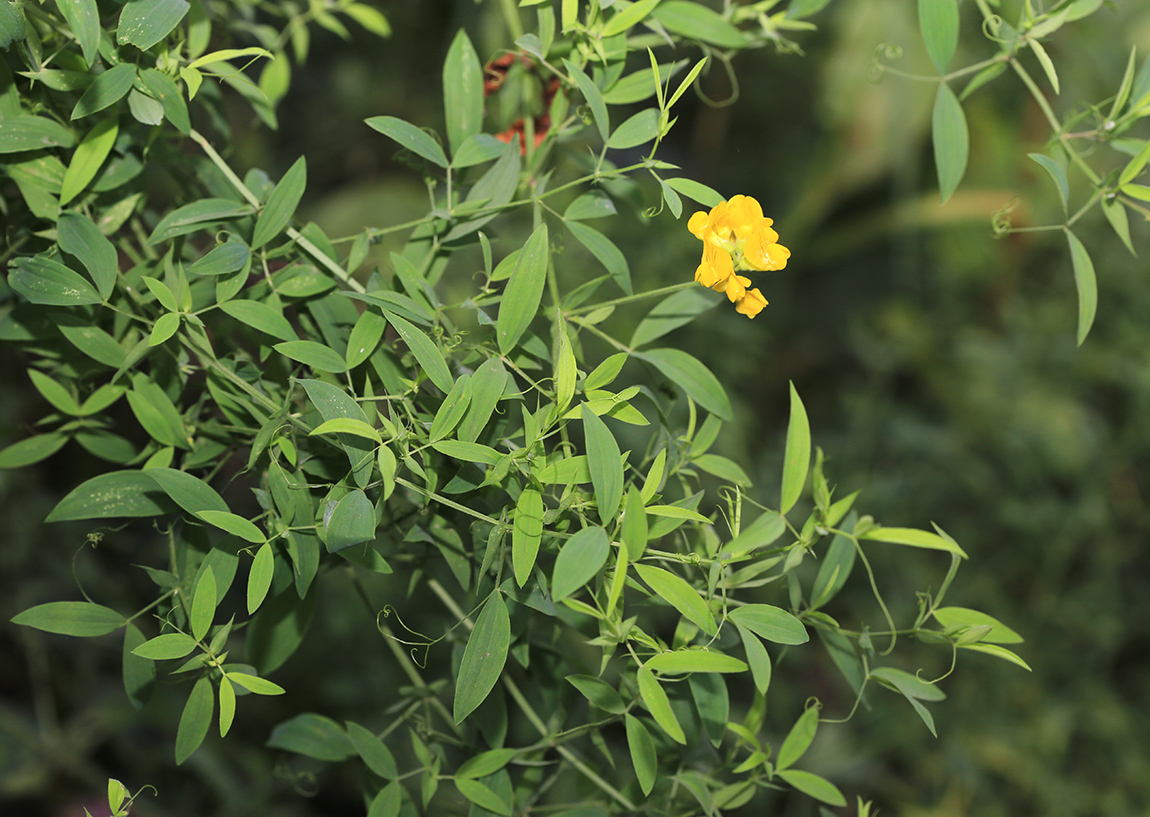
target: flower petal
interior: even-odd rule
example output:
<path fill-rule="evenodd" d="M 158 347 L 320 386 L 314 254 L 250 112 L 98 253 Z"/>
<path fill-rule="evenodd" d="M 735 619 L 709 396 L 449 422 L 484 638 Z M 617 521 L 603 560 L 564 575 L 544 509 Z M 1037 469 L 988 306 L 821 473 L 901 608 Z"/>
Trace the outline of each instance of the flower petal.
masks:
<path fill-rule="evenodd" d="M 768 302 L 757 287 L 747 293 L 736 305 L 736 311 L 752 319 L 759 313 Z"/>

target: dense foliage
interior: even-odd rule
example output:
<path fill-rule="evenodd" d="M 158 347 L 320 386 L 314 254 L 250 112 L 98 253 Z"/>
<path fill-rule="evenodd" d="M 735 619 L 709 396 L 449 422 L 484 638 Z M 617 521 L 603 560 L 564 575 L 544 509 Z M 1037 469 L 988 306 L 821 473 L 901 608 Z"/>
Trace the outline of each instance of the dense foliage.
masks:
<path fill-rule="evenodd" d="M 748 475 L 722 442 L 738 417 L 726 392 L 738 366 L 711 367 L 690 323 L 722 300 L 755 314 L 731 288 L 748 240 L 775 232 L 755 220 L 722 225 L 723 197 L 658 157 L 692 88 L 739 52 L 766 45 L 792 53 L 821 3 L 726 5 L 722 15 L 688 2 L 499 4 L 507 40 L 480 58 L 466 30 L 453 31 L 442 67 L 442 130 L 413 117 L 372 114 L 366 124 L 403 149 L 397 157 L 423 179 L 426 214 L 336 240 L 295 215 L 308 185 L 308 162 L 295 159 L 277 181 L 226 151 L 239 97 L 274 128 L 277 102 L 302 74 L 313 24 L 346 36 L 345 21 L 386 36 L 387 20 L 367 5 L 216 4 L 133 0 L 122 7 L 80 1 L 5 7 L 9 54 L 2 78 L 8 302 L 0 337 L 23 350 L 31 383 L 50 407 L 34 432 L 0 452 L 7 469 L 78 456 L 86 466 L 47 518 L 66 523 L 153 583 L 127 590 L 86 583 L 87 602 L 31 599 L 14 621 L 48 632 L 96 637 L 123 632 L 122 671 L 128 697 L 159 724 L 178 765 L 207 751 L 282 752 L 361 768 L 368 813 L 685 812 L 796 807 L 795 790 L 834 807 L 847 802 L 809 747 L 839 721 L 893 693 L 934 733 L 933 708 L 958 657 L 983 652 L 1026 666 L 1008 647 L 1021 636 L 985 613 L 944 604 L 964 552 L 946 532 L 880 526 L 826 477 L 799 392 L 782 378 L 765 385 L 788 410 L 787 438 Z M 1033 158 L 1056 185 L 1079 298 L 1079 344 L 1090 330 L 1098 297 L 1090 255 L 1071 227 L 1097 203 L 1128 245 L 1124 206 L 1138 208 L 1147 149 L 1122 135 L 1143 115 L 1150 76 L 1131 59 L 1108 115 L 1080 133 L 1055 116 L 1018 58 L 1028 48 L 1056 86 L 1058 73 L 1038 41 L 1099 8 L 1083 0 L 1035 13 L 1028 4 L 1012 26 L 980 4 L 995 55 L 948 75 L 959 31 L 953 2 L 924 0 L 918 9 L 925 50 L 937 69 L 933 152 L 944 199 L 953 196 L 968 162 L 967 121 L 950 81 L 974 75 L 962 98 L 1009 67 L 1042 103 L 1058 141 Z M 687 234 L 683 196 L 704 207 L 704 248 L 729 243 L 728 273 L 689 280 L 693 261 L 670 281 L 645 280 L 611 224 L 629 210 Z M 1130 155 L 1105 173 L 1094 171 L 1072 139 L 1103 141 Z M 1069 215 L 1067 166 L 1087 177 L 1092 193 Z M 317 765 L 287 770 L 304 789 Z M 767 296 L 784 271 L 756 275 Z M 901 596 L 889 612 L 880 589 L 895 585 Z M 882 477 L 849 485 L 882 495 Z M 725 302 L 726 324 L 752 325 Z M 253 725 L 276 717 L 269 739 Z M 394 253 L 372 249 L 399 237 Z"/>

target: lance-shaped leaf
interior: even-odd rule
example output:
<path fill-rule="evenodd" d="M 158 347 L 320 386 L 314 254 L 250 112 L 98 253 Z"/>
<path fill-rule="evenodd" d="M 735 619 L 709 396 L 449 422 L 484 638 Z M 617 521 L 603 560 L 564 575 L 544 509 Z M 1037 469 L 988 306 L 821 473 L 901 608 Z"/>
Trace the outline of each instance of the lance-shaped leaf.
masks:
<path fill-rule="evenodd" d="M 81 637 L 91 637 L 103 635 L 113 632 L 126 624 L 127 620 L 123 615 L 109 608 L 89 602 L 63 601 L 38 605 L 22 612 L 11 619 L 12 623 L 28 626 L 46 632 Z"/>
<path fill-rule="evenodd" d="M 657 774 L 658 759 L 653 741 L 645 726 L 634 716 L 626 713 L 625 717 L 626 733 L 629 750 L 636 776 L 644 796 L 649 795 L 654 785 Z"/>
<path fill-rule="evenodd" d="M 57 0 L 57 4 L 82 50 L 84 61 L 89 67 L 93 65 L 97 52 L 100 36 L 99 11 L 95 0 Z"/>
<path fill-rule="evenodd" d="M 80 213 L 72 212 L 61 212 L 57 224 L 57 240 L 62 250 L 75 257 L 85 266 L 101 297 L 108 298 L 113 292 L 118 273 L 118 257 L 115 248 L 90 219 Z"/>
<path fill-rule="evenodd" d="M 588 462 L 600 519 L 606 525 L 613 521 L 618 510 L 622 498 L 623 476 L 623 469 L 619 447 L 607 426 L 585 403 L 582 407 L 582 415 Z"/>
<path fill-rule="evenodd" d="M 776 762 L 776 768 L 780 770 L 790 767 L 805 754 L 817 731 L 819 719 L 818 714 L 819 710 L 817 706 L 809 706 L 795 723 L 780 747 Z"/>
<path fill-rule="evenodd" d="M 100 121 L 90 129 L 76 149 L 65 173 L 60 192 L 60 206 L 65 205 L 78 195 L 95 177 L 112 149 L 119 131 L 117 117 L 109 116 Z"/>
<path fill-rule="evenodd" d="M 961 104 L 945 82 L 939 84 L 932 119 L 932 138 L 941 199 L 944 204 L 955 191 L 965 172 L 969 150 L 969 136 L 966 120 Z"/>
<path fill-rule="evenodd" d="M 429 135 L 414 125 L 392 116 L 378 116 L 364 120 L 368 126 L 391 138 L 406 148 L 441 167 L 446 168 L 449 163 L 440 145 Z"/>
<path fill-rule="evenodd" d="M 1065 229 L 1070 249 L 1075 281 L 1078 293 L 1078 316 L 1077 342 L 1080 347 L 1089 333 L 1095 317 L 1098 296 L 1096 275 L 1092 261 L 1085 247 L 1072 231 Z"/>
<path fill-rule="evenodd" d="M 187 0 L 128 0 L 120 16 L 117 37 L 120 44 L 133 44 L 142 51 L 146 51 L 158 43 L 174 29 L 188 12 L 190 6 Z"/>
<path fill-rule="evenodd" d="M 196 682 L 182 713 L 177 732 L 175 748 L 175 757 L 177 765 L 182 764 L 200 745 L 209 730 L 214 709 L 214 699 L 211 682 L 205 677 L 200 677 Z"/>
<path fill-rule="evenodd" d="M 801 621 L 790 613 L 776 606 L 765 604 L 749 604 L 730 611 L 727 615 L 729 619 L 765 639 L 777 643 L 795 645 L 806 643 L 809 639 L 809 635 Z"/>
<path fill-rule="evenodd" d="M 870 529 L 858 538 L 927 549 L 940 550 L 956 554 L 967 559 L 965 552 L 954 542 L 935 533 L 916 529 L 884 527 Z"/>
<path fill-rule="evenodd" d="M 809 796 L 834 807 L 843 807 L 847 805 L 846 799 L 840 790 L 829 781 L 811 772 L 793 769 L 787 769 L 777 772 L 777 776 L 801 792 Z"/>
<path fill-rule="evenodd" d="M 602 527 L 594 526 L 577 531 L 562 547 L 556 559 L 552 577 L 552 599 L 558 601 L 576 592 L 595 576 L 605 563 L 610 549 L 607 533 Z"/>
<path fill-rule="evenodd" d="M 715 651 L 691 649 L 685 649 L 664 653 L 660 653 L 649 659 L 644 666 L 654 671 L 673 674 L 686 673 L 722 673 L 743 672 L 748 669 L 748 664 L 736 658 Z"/>
<path fill-rule="evenodd" d="M 686 744 L 685 734 L 672 709 L 666 692 L 656 679 L 651 670 L 642 666 L 637 672 L 638 686 L 640 696 L 646 708 L 650 711 L 656 722 L 672 739 L 681 744 Z"/>
<path fill-rule="evenodd" d="M 927 51 L 940 74 L 944 74 L 956 50 L 958 37 L 959 19 L 957 0 L 918 0 L 918 8 L 920 27 Z"/>
<path fill-rule="evenodd" d="M 251 246 L 253 250 L 261 247 L 277 236 L 288 224 L 298 205 L 306 187 L 306 159 L 301 156 L 284 175 L 269 195 L 266 204 L 258 216 L 254 230 Z"/>
<path fill-rule="evenodd" d="M 374 506 L 362 490 L 355 490 L 342 497 L 327 522 L 324 532 L 324 540 L 329 552 L 337 552 L 353 545 L 370 541 L 375 538 L 376 519 Z"/>
<path fill-rule="evenodd" d="M 543 517 L 544 507 L 540 493 L 532 488 L 526 488 L 520 494 L 514 514 L 513 525 L 513 540 L 512 551 L 514 572 L 516 581 L 521 588 L 530 576 L 538 554 L 543 528 Z"/>
<path fill-rule="evenodd" d="M 520 252 L 501 301 L 496 325 L 500 353 L 506 354 L 514 348 L 538 311 L 546 278 L 550 252 L 547 224 L 542 221 L 529 238 Z"/>
<path fill-rule="evenodd" d="M 8 277 L 8 285 L 31 303 L 50 306 L 71 306 L 94 305 L 102 302 L 101 296 L 84 277 L 55 260 L 40 256 L 17 258 L 11 261 Z"/>
<path fill-rule="evenodd" d="M 460 666 L 453 706 L 453 717 L 456 723 L 460 723 L 484 701 L 497 682 L 505 664 L 510 641 L 510 621 L 506 605 L 498 591 L 494 592 L 486 602 L 466 645 Z"/>
<path fill-rule="evenodd" d="M 445 394 L 450 394 L 454 382 L 442 353 L 432 340 L 422 331 L 406 320 L 392 312 L 387 312 L 388 319 L 412 352 L 421 368 L 431 381 Z"/>
<path fill-rule="evenodd" d="M 131 63 L 123 62 L 102 73 L 88 87 L 75 106 L 71 115 L 72 121 L 97 112 L 106 108 L 122 99 L 131 89 L 136 77 L 136 66 Z"/>
<path fill-rule="evenodd" d="M 731 420 L 733 416 L 728 398 L 718 380 L 703 363 L 689 354 L 678 349 L 660 348 L 637 353 L 633 355 L 650 363 L 698 404 L 723 420 Z"/>
<path fill-rule="evenodd" d="M 634 567 L 643 580 L 657 595 L 676 609 L 685 617 L 697 625 L 710 636 L 717 632 L 717 626 L 714 618 L 706 603 L 695 589 L 687 582 L 678 576 L 663 569 L 637 563 Z"/>
<path fill-rule="evenodd" d="M 805 408 L 792 382 L 790 386 L 791 407 L 787 435 L 782 480 L 780 513 L 785 514 L 794 506 L 802 492 L 808 473 L 811 454 L 811 442 L 809 424 Z"/>
<path fill-rule="evenodd" d="M 481 131 L 483 112 L 483 71 L 476 53 L 465 31 L 461 28 L 450 46 L 443 68 L 443 87 L 448 141 L 454 157 L 467 138 Z"/>

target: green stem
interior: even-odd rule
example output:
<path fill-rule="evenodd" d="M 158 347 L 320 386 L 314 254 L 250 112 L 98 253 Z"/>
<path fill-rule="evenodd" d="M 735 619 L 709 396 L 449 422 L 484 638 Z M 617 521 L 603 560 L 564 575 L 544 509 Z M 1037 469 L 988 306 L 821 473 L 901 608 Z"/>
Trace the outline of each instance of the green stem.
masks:
<path fill-rule="evenodd" d="M 552 736 L 546 725 L 532 707 L 508 673 L 504 672 L 500 677 L 502 683 L 528 719 L 536 729 L 556 750 L 561 756 L 579 771 L 590 781 L 632 814 L 636 811 L 635 805 L 625 796 L 572 753 L 566 746 L 549 742 Z M 450 612 L 464 623 L 468 630 L 472 630 L 474 625 L 437 580 L 432 579 L 427 583 L 430 588 Z"/>
<path fill-rule="evenodd" d="M 438 503 L 494 525 L 500 525 L 499 521 L 456 502 L 419 486 L 401 477 L 395 477 L 395 483 L 414 491 Z"/>
<path fill-rule="evenodd" d="M 568 318 L 592 312 L 605 307 L 611 307 L 672 293 L 695 286 L 695 282 L 689 281 L 619 298 L 597 303 L 593 305 L 565 311 L 565 314 Z"/>
<path fill-rule="evenodd" d="M 286 231 L 289 237 L 352 290 L 361 293 L 366 291 L 364 286 L 357 281 L 345 270 L 293 227 L 289 226 Z M 252 207 L 258 209 L 260 205 L 258 198 L 251 192 L 204 136 L 193 128 L 189 135 L 203 149 L 210 159 L 228 179 L 236 189 Z"/>
<path fill-rule="evenodd" d="M 511 35 L 511 40 L 516 40 L 523 36 L 524 32 L 517 8 L 514 0 L 501 0 L 501 9 L 502 13 Z"/>
<path fill-rule="evenodd" d="M 1048 122 L 1072 160 L 1093 184 L 1097 185 L 1100 180 L 1096 173 L 1065 138 L 1063 129 L 1050 105 L 1037 85 L 1020 63 L 1017 58 L 1012 57 L 1009 63 L 1022 80 L 1038 104 Z"/>

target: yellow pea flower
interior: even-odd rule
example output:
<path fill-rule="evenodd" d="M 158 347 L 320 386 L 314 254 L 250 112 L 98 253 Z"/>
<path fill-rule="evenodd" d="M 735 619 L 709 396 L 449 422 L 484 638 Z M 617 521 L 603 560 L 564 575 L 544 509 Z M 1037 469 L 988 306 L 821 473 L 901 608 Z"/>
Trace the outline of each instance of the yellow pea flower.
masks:
<path fill-rule="evenodd" d="M 747 292 L 743 298 L 736 305 L 736 311 L 752 319 L 759 313 L 768 302 L 757 287 Z"/>
<path fill-rule="evenodd" d="M 773 219 L 764 217 L 760 203 L 751 196 L 737 195 L 727 201 L 721 202 L 708 212 L 696 211 L 688 221 L 688 230 L 704 243 L 702 259 L 695 273 L 695 280 L 701 285 L 726 293 L 738 312 L 752 318 L 768 303 L 758 288 L 748 291 L 751 280 L 735 273 L 739 271 L 764 271 L 784 269 L 791 254 L 789 249 L 778 243 L 779 235 L 773 228 Z"/>

